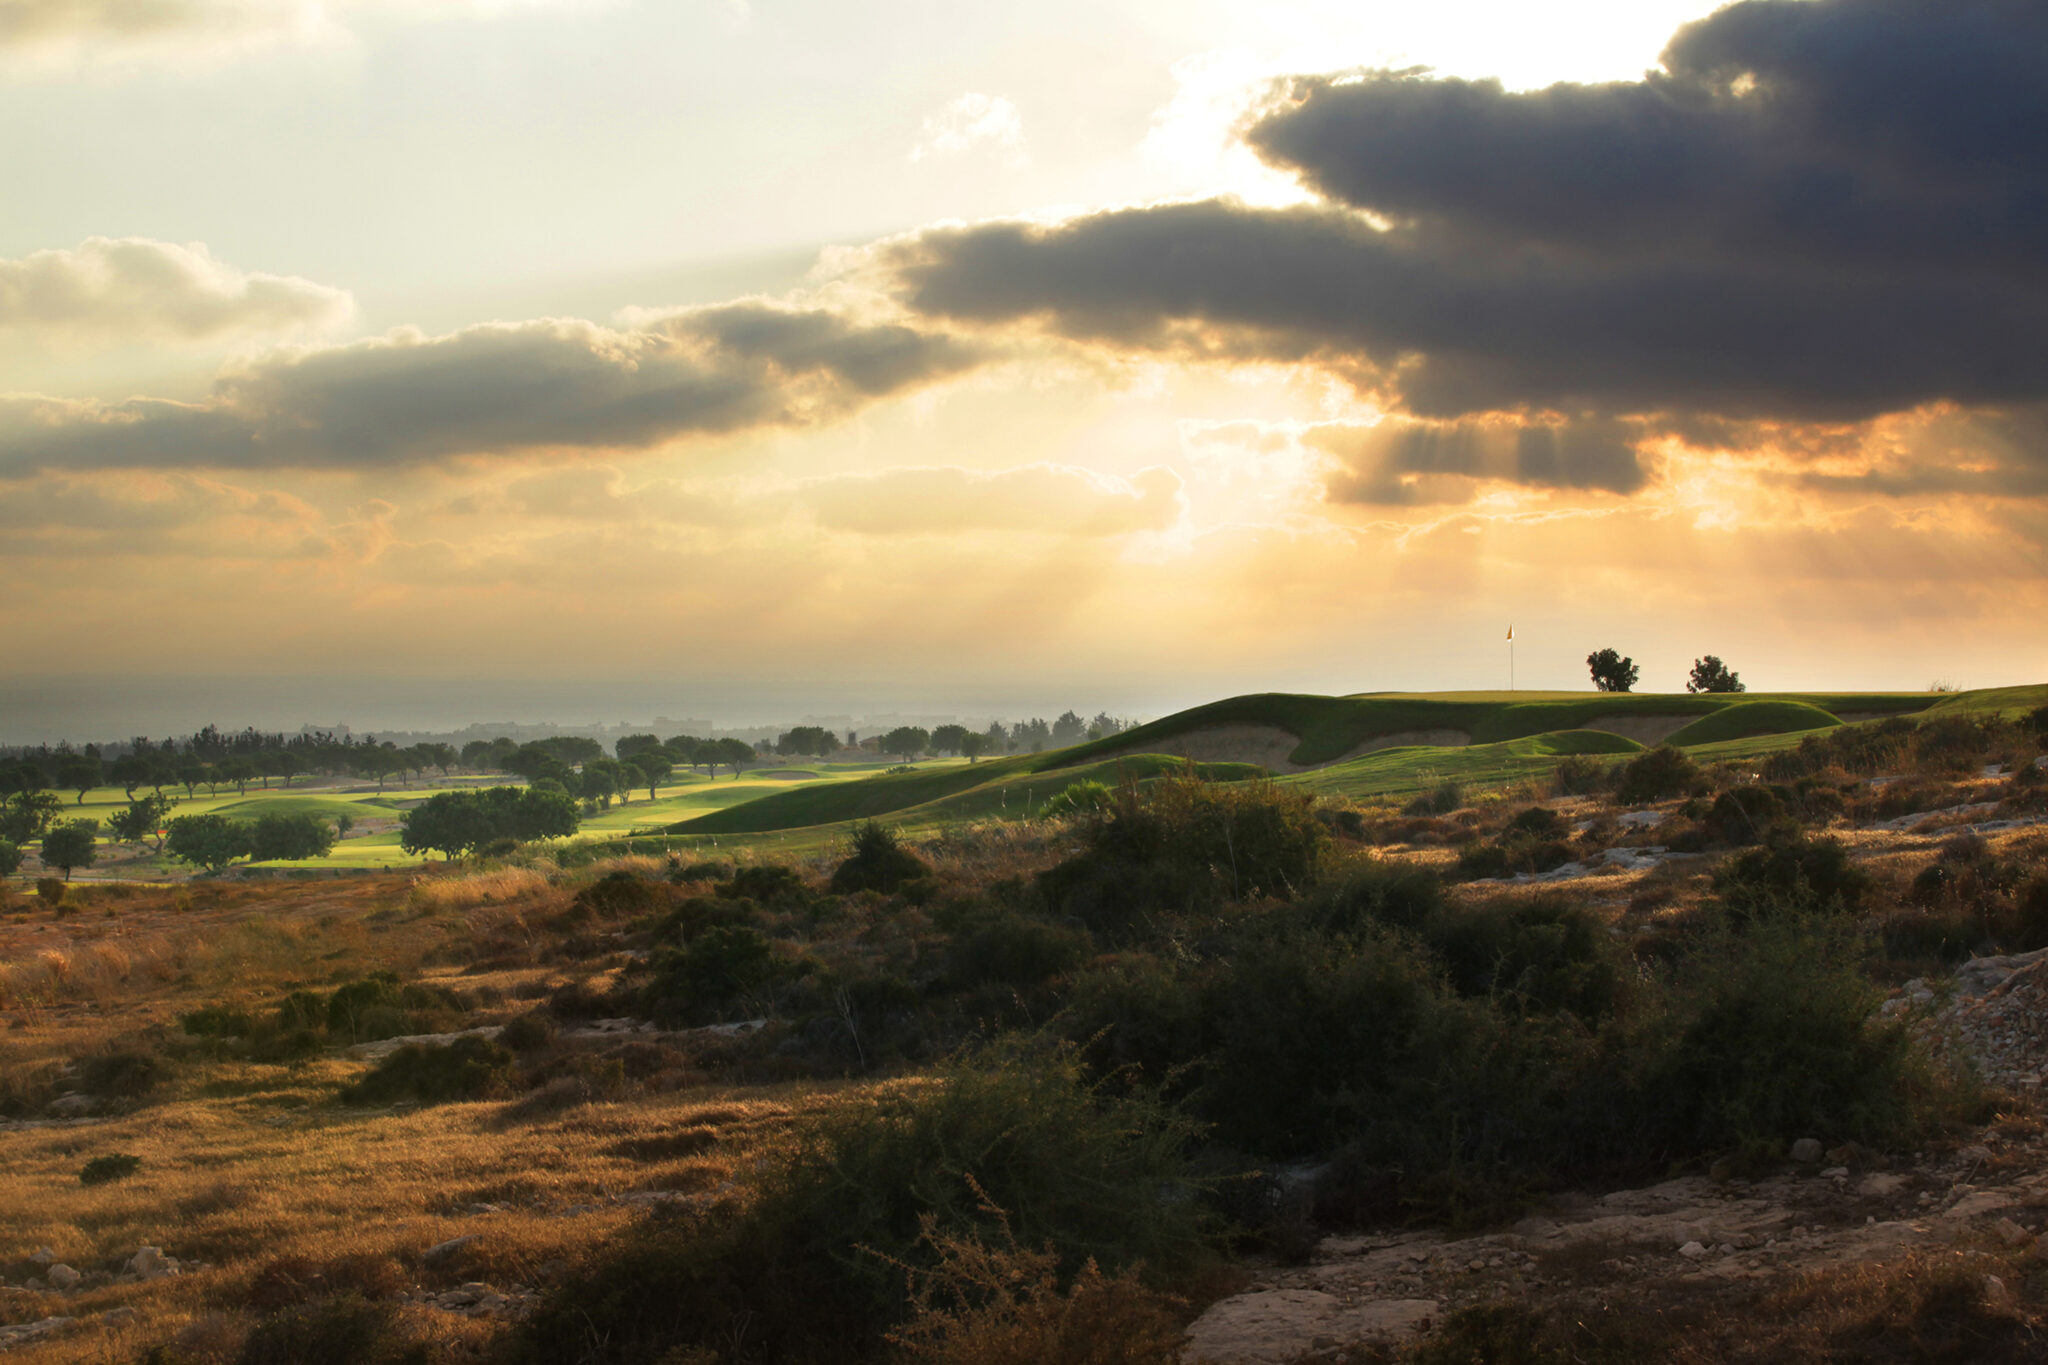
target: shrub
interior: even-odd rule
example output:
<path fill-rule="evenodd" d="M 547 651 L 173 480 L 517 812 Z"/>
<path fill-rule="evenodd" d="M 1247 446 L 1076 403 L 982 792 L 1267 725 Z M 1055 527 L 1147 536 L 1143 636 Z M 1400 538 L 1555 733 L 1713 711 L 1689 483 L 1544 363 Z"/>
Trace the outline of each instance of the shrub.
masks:
<path fill-rule="evenodd" d="M 1293 896 L 1311 886 L 1330 836 L 1314 814 L 1314 797 L 1265 782 L 1217 784 L 1188 773 L 1158 780 L 1142 796 L 1128 788 L 1108 816 L 1087 826 L 1083 852 L 1039 875 L 1037 885 L 1052 906 L 1098 932 L 1129 931 L 1148 916 L 1211 908 L 1223 902 L 1265 895 Z"/>
<path fill-rule="evenodd" d="M 1553 776 L 1554 785 L 1559 795 L 1591 795 L 1604 789 L 1610 779 L 1611 769 L 1609 764 L 1590 755 L 1567 755 L 1558 759 Z"/>
<path fill-rule="evenodd" d="M 529 1052 L 544 1047 L 554 1039 L 557 1030 L 552 1015 L 545 1010 L 535 1009 L 515 1017 L 504 1026 L 497 1039 L 500 1044 L 516 1052 Z"/>
<path fill-rule="evenodd" d="M 402 989 L 396 974 L 378 971 L 367 977 L 340 986 L 327 997 L 322 1014 L 326 1029 L 353 1042 L 373 1041 L 377 1038 L 399 1036 L 409 1031 L 402 1010 Z"/>
<path fill-rule="evenodd" d="M 572 901 L 572 907 L 590 916 L 607 919 L 628 919 L 665 909 L 670 902 L 665 887 L 628 871 L 617 870 L 578 890 Z"/>
<path fill-rule="evenodd" d="M 999 913 L 978 920 L 955 935 L 949 956 L 952 977 L 965 986 L 993 982 L 1027 988 L 1075 969 L 1091 955 L 1093 946 L 1087 930 L 1014 913 Z"/>
<path fill-rule="evenodd" d="M 18 870 L 25 854 L 19 844 L 12 840 L 0 836 L 0 877 L 10 876 Z"/>
<path fill-rule="evenodd" d="M 113 1048 L 81 1059 L 78 1070 L 78 1087 L 90 1094 L 107 1097 L 139 1098 L 153 1089 L 163 1077 L 163 1065 L 160 1059 L 151 1053 L 125 1048 Z"/>
<path fill-rule="evenodd" d="M 1461 807 L 1464 803 L 1464 794 L 1461 786 L 1454 781 L 1445 781 L 1409 802 L 1403 809 L 1404 814 L 1413 816 L 1446 814 Z"/>
<path fill-rule="evenodd" d="M 652 975 L 642 994 L 646 1007 L 659 1018 L 712 1021 L 737 1006 L 753 1013 L 765 1013 L 774 985 L 806 974 L 812 967 L 811 961 L 777 944 L 752 926 L 740 925 L 718 925 L 704 931 L 681 949 L 663 948 L 656 951 Z"/>
<path fill-rule="evenodd" d="M 1697 765 L 1684 750 L 1668 745 L 1661 745 L 1630 760 L 1620 768 L 1616 783 L 1616 797 L 1625 804 L 1638 805 L 1682 796 L 1701 782 L 1702 775 Z"/>
<path fill-rule="evenodd" d="M 716 888 L 718 896 L 729 899 L 750 899 L 766 904 L 785 897 L 802 898 L 807 890 L 801 876 L 792 868 L 783 864 L 767 863 L 738 868 L 730 880 Z"/>
<path fill-rule="evenodd" d="M 55 906 L 63 901 L 66 891 L 66 884 L 63 879 L 51 877 L 37 878 L 36 887 L 37 895 L 46 905 Z"/>
<path fill-rule="evenodd" d="M 426 1352 L 414 1347 L 401 1332 L 397 1310 L 392 1303 L 368 1300 L 353 1292 L 297 1304 L 266 1317 L 251 1331 L 238 1358 L 239 1365 L 311 1365 L 315 1362 L 349 1362 L 353 1365 L 396 1365 L 402 1361 L 426 1361 Z"/>
<path fill-rule="evenodd" d="M 134 1174 L 142 1164 L 142 1158 L 131 1154 L 105 1154 L 89 1160 L 80 1170 L 78 1178 L 82 1185 L 94 1186 L 124 1179 Z"/>
<path fill-rule="evenodd" d="M 1849 936 L 1822 928 L 1818 922 L 1794 917 L 1759 924 L 1743 935 L 1717 938 L 1693 955 L 1691 972 L 1678 985 L 1669 1040 L 1659 1046 L 1646 1078 L 1644 1098 L 1668 1149 L 1681 1151 L 1777 1148 L 1806 1135 L 1882 1144 L 1912 1131 L 1916 1098 L 1929 1087 L 1903 1023 L 1874 1017 L 1882 994 L 1855 969 L 1857 946 Z"/>
<path fill-rule="evenodd" d="M 1094 780 L 1084 780 L 1072 784 L 1050 797 L 1039 809 L 1039 815 L 1048 818 L 1096 813 L 1111 807 L 1116 795 L 1107 784 Z"/>
<path fill-rule="evenodd" d="M 1356 936 L 1375 923 L 1416 930 L 1448 903 L 1443 879 L 1435 872 L 1411 862 L 1370 858 L 1348 864 L 1344 877 L 1320 887 L 1299 903 L 1306 922 L 1319 932 Z"/>
<path fill-rule="evenodd" d="M 1742 920 L 1777 911 L 1838 914 L 1852 914 L 1859 910 L 1872 884 L 1868 874 L 1854 865 L 1841 842 L 1831 838 L 1782 839 L 1731 858 L 1715 875 L 1714 887 L 1725 908 Z"/>
<path fill-rule="evenodd" d="M 751 1199 L 700 1215 L 649 1221 L 552 1289 L 514 1341 L 514 1360 L 624 1365 L 728 1349 L 744 1333 L 747 1358 L 765 1361 L 848 1362 L 879 1356 L 885 1335 L 915 1311 L 904 1272 L 934 1267 L 945 1238 L 987 1237 L 1008 1221 L 1022 1243 L 1047 1248 L 1064 1280 L 1093 1260 L 1113 1274 L 1141 1260 L 1163 1275 L 1185 1270 L 1206 1250 L 1205 1225 L 1191 1190 L 1183 1153 L 1195 1129 L 1142 1091 L 1087 1085 L 1072 1051 L 1015 1043 L 957 1060 L 933 1080 L 832 1108 L 801 1123 L 778 1158 L 758 1175 Z"/>
<path fill-rule="evenodd" d="M 1506 906 L 1442 908 L 1425 923 L 1422 936 L 1446 966 L 1451 984 L 1465 996 L 1499 996 L 1503 1005 L 1518 1010 L 1567 1011 L 1593 1023 L 1613 1011 L 1623 978 L 1605 928 L 1591 913 L 1559 896 L 1545 896 Z"/>
<path fill-rule="evenodd" d="M 183 1032 L 190 1036 L 216 1038 L 241 1038 L 249 1036 L 256 1026 L 253 1017 L 243 1010 L 219 1005 L 208 1005 L 180 1016 L 180 1025 Z"/>
<path fill-rule="evenodd" d="M 465 1035 L 444 1046 L 407 1044 L 397 1049 L 355 1083 L 341 1091 L 345 1103 L 383 1106 L 408 1098 L 433 1103 L 482 1098 L 503 1090 L 509 1078 L 513 1055 L 509 1051 L 475 1035 Z"/>
<path fill-rule="evenodd" d="M 1176 1310 L 1182 1302 L 1148 1286 L 1134 1267 L 1108 1277 L 1090 1260 L 1064 1285 L 1056 1258 L 1050 1251 L 1032 1252 L 1019 1247 L 1005 1226 L 1000 1239 L 950 1236 L 927 1227 L 925 1238 L 937 1258 L 932 1270 L 912 1273 L 913 1317 L 886 1337 L 910 1365 L 1178 1365 L 1183 1333 Z"/>
<path fill-rule="evenodd" d="M 872 819 L 855 830 L 853 854 L 836 868 L 828 886 L 834 894 L 851 894 L 866 890 L 889 894 L 896 892 L 905 882 L 930 875 L 931 869 L 927 863 L 902 846 L 893 832 Z"/>
<path fill-rule="evenodd" d="M 1785 805 L 1771 788 L 1762 786 L 1741 786 L 1720 791 L 1702 821 L 1708 835 L 1723 844 L 1751 845 L 1763 842 L 1786 817 Z"/>

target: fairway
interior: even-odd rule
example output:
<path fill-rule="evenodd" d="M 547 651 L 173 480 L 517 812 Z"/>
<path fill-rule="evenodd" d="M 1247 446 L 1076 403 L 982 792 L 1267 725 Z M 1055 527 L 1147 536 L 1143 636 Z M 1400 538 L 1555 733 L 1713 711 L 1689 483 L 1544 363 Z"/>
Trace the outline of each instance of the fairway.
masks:
<path fill-rule="evenodd" d="M 1703 761 L 1746 761 L 1797 744 L 1805 734 L 1891 716 L 2011 716 L 2048 703 L 2048 686 L 1949 693 L 1683 694 L 1533 693 L 1365 694 L 1341 697 L 1257 693 L 1200 706 L 1101 740 L 1052 751 L 985 759 L 938 758 L 907 765 L 883 759 L 746 768 L 736 777 L 684 773 L 663 784 L 654 800 L 642 788 L 581 819 L 578 840 L 661 840 L 635 846 L 813 853 L 845 846 L 858 822 L 879 818 L 915 837 L 975 822 L 1032 820 L 1050 798 L 1076 782 L 1143 783 L 1189 761 L 1208 780 L 1240 781 L 1267 775 L 1289 786 L 1357 802 L 1403 800 L 1448 782 L 1474 793 L 1547 779 L 1563 756 L 1576 755 L 1619 761 L 1657 743 L 1683 746 Z M 344 782 L 194 794 L 169 786 L 173 817 L 212 814 L 249 822 L 270 813 L 353 822 L 325 859 L 241 865 L 277 871 L 371 871 L 419 865 L 398 843 L 404 811 L 439 793 L 518 783 L 505 775 L 483 774 L 412 787 Z M 82 880 L 155 879 L 187 873 L 185 866 L 132 845 L 116 845 L 101 833 L 99 864 L 76 875 Z M 129 802 L 122 788 L 103 787 L 66 796 L 62 819 L 107 819 Z"/>

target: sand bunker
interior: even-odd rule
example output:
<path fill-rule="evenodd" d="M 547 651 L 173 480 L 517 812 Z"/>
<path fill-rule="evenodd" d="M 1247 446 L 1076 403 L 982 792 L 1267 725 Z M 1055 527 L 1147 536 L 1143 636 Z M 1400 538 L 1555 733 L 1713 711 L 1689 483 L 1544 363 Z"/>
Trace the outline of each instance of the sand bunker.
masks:
<path fill-rule="evenodd" d="M 1275 725 L 1229 724 L 1195 729 L 1169 739 L 1144 743 L 1143 751 L 1186 757 L 1198 762 L 1233 762 L 1257 764 L 1275 772 L 1294 773 L 1330 766 L 1373 751 L 1404 746 L 1454 747 L 1470 744 L 1470 736 L 1464 731 L 1449 729 L 1404 731 L 1376 737 L 1356 746 L 1336 758 L 1317 764 L 1296 764 L 1288 758 L 1300 744 L 1299 737 Z"/>
<path fill-rule="evenodd" d="M 1679 730 L 1701 718 L 1697 715 L 1664 716 L 1631 714 L 1617 714 L 1593 718 L 1579 728 L 1600 731 L 1620 736 L 1648 747 L 1655 747 Z"/>

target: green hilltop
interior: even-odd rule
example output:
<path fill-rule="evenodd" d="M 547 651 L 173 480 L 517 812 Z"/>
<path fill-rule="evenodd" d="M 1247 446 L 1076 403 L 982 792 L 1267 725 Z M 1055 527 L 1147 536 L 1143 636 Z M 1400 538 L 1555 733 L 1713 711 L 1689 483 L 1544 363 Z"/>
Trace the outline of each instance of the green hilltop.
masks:
<path fill-rule="evenodd" d="M 1708 758 L 1741 758 L 1794 744 L 1804 733 L 1891 716 L 2015 712 L 2048 703 L 2048 687 L 2034 686 L 1951 693 L 1653 694 L 1564 692 L 1380 693 L 1339 696 L 1274 693 L 1243 695 L 1199 706 L 1112 736 L 1047 753 L 1014 755 L 977 763 L 914 768 L 831 784 L 801 785 L 667 826 L 675 835 L 745 835 L 828 828 L 877 817 L 908 827 L 936 827 L 956 820 L 1026 815 L 1059 790 L 1078 781 L 1145 781 L 1192 757 L 1205 777 L 1235 781 L 1269 773 L 1286 784 L 1357 798 L 1402 796 L 1446 780 L 1481 786 L 1544 776 L 1566 755 L 1626 755 L 1660 742 L 1688 747 Z"/>

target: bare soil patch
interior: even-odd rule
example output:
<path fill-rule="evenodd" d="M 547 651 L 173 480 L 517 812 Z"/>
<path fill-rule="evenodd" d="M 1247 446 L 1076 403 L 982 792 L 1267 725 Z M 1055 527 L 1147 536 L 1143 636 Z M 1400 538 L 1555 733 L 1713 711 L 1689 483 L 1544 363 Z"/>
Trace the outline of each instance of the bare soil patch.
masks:
<path fill-rule="evenodd" d="M 1458 747 L 1472 742 L 1468 732 L 1452 729 L 1410 730 L 1375 737 L 1324 763 L 1298 764 L 1288 759 L 1301 742 L 1295 734 L 1274 725 L 1231 724 L 1200 728 L 1156 743 L 1145 744 L 1146 751 L 1185 757 L 1198 762 L 1227 762 L 1254 763 L 1279 773 L 1298 773 L 1331 766 L 1379 750 L 1408 746 Z"/>
<path fill-rule="evenodd" d="M 1699 719 L 1699 715 L 1657 716 L 1616 714 L 1592 718 L 1579 728 L 1600 731 L 1616 735 L 1653 748 L 1681 729 Z"/>

